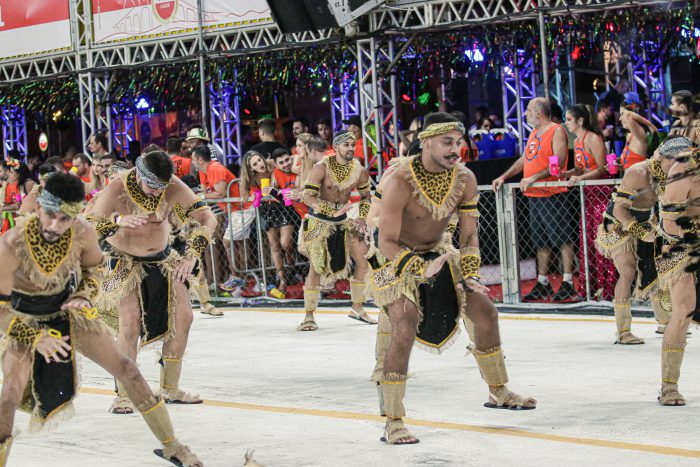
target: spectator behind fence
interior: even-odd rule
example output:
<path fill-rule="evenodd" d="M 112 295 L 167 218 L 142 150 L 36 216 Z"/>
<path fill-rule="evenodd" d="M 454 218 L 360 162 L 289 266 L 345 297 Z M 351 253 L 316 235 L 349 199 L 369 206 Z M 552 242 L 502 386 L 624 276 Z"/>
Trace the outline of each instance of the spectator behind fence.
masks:
<path fill-rule="evenodd" d="M 700 145 L 700 119 L 695 112 L 693 108 L 693 94 L 687 90 L 680 90 L 672 93 L 672 100 L 669 109 L 670 113 L 675 120 L 672 125 L 669 134 L 674 135 L 686 136 L 696 145 Z"/>
<path fill-rule="evenodd" d="M 89 138 L 87 148 L 92 156 L 100 156 L 109 153 L 109 143 L 108 138 L 106 134 L 102 132 L 97 132 L 92 134 Z"/>
<path fill-rule="evenodd" d="M 529 102 L 526 112 L 527 123 L 533 127 L 522 156 L 500 177 L 493 181 L 492 186 L 495 191 L 501 188 L 505 180 L 521 172 L 525 175 L 520 184 L 521 189 L 528 200 L 530 229 L 533 243 L 537 253 L 538 281 L 524 300 L 529 301 L 546 299 L 553 295 L 553 300 L 558 301 L 566 300 L 577 296 L 573 283 L 573 265 L 574 261 L 573 242 L 576 236 L 576 230 L 571 218 L 571 209 L 566 187 L 530 187 L 535 182 L 558 182 L 558 176 L 550 175 L 550 157 L 556 158 L 553 169 L 561 171 L 566 168 L 568 160 L 568 143 L 566 131 L 559 125 L 551 122 L 551 108 L 547 99 L 538 97 Z M 555 295 L 548 278 L 551 256 L 551 250 L 560 247 L 564 273 L 562 285 Z"/>
<path fill-rule="evenodd" d="M 276 124 L 274 120 L 270 119 L 263 119 L 258 122 L 258 129 L 259 137 L 261 142 L 253 146 L 250 150 L 262 154 L 266 159 L 270 159 L 272 157 L 272 153 L 277 149 L 284 149 L 284 145 L 276 141 L 275 136 Z"/>
<path fill-rule="evenodd" d="M 333 143 L 332 145 L 333 135 L 333 129 L 331 121 L 327 118 L 322 118 L 317 124 L 317 134 L 325 141 L 327 150 L 329 151 L 333 149 Z"/>
<path fill-rule="evenodd" d="M 92 162 L 90 158 L 85 154 L 80 153 L 75 156 L 72 161 L 72 167 L 70 171 L 73 174 L 77 176 L 82 180 L 85 185 L 89 184 L 91 180 L 91 176 Z"/>
<path fill-rule="evenodd" d="M 250 227 L 255 218 L 254 208 L 249 204 L 245 205 L 238 203 L 227 203 L 219 202 L 213 209 L 219 223 L 214 239 L 223 239 L 224 248 L 230 254 L 216 255 L 224 265 L 228 267 L 230 274 L 228 279 L 224 282 L 218 281 L 222 290 L 233 292 L 241 283 L 241 279 L 233 273 L 244 269 L 244 240 L 250 236 Z M 212 160 L 211 153 L 206 145 L 201 145 L 194 148 L 192 155 L 192 163 L 199 173 L 199 180 L 205 191 L 204 195 L 205 199 L 219 199 L 227 197 L 240 198 L 240 192 L 238 183 L 231 183 L 237 177 L 217 161 Z M 233 246 L 236 254 L 234 265 L 229 261 L 230 255 L 231 242 L 236 242 Z M 211 257 L 207 254 L 207 262 L 213 261 Z M 222 273 L 222 268 L 217 266 L 216 271 Z M 227 220 L 226 215 L 229 209 L 231 213 Z M 207 269 L 211 272 L 211 266 Z"/>
<path fill-rule="evenodd" d="M 613 187 L 612 185 L 583 186 L 585 207 L 586 231 L 583 231 L 583 223 L 579 227 L 579 273 L 578 292 L 581 297 L 587 297 L 585 275 L 586 263 L 588 267 L 588 281 L 592 296 L 599 293 L 598 300 L 613 300 L 617 272 L 612 261 L 599 252 L 594 244 L 598 227 L 602 222 Z M 575 168 L 565 173 L 571 187 L 580 181 L 612 178 L 607 169 L 606 147 L 594 120 L 595 117 L 585 105 L 577 104 L 566 111 L 565 124 L 569 132 L 575 135 L 574 148 L 574 158 Z M 584 242 L 586 241 L 588 256 L 584 256 Z"/>
<path fill-rule="evenodd" d="M 292 120 L 292 133 L 295 139 L 295 143 L 292 150 L 291 154 L 295 156 L 298 154 L 298 150 L 299 138 L 302 134 L 309 134 L 309 123 L 307 118 L 303 117 L 297 117 Z"/>
<path fill-rule="evenodd" d="M 626 139 L 626 144 L 622 152 L 621 159 L 622 168 L 626 169 L 635 164 L 644 161 L 653 154 L 659 144 L 659 137 L 657 128 L 649 121 L 640 114 L 642 110 L 642 104 L 638 94 L 631 92 L 625 93 L 625 101 L 620 108 L 620 121 L 623 128 L 627 130 L 629 134 Z"/>
<path fill-rule="evenodd" d="M 294 250 L 294 232 L 295 226 L 300 224 L 298 216 L 293 207 L 285 205 L 281 189 L 294 187 L 295 176 L 290 171 L 292 162 L 291 157 L 286 149 L 279 149 L 274 152 L 275 160 L 279 160 L 283 170 L 277 169 L 274 161 L 265 159 L 263 155 L 252 150 L 246 153 L 241 165 L 241 192 L 252 194 L 256 191 L 267 198 L 262 200 L 259 208 L 261 224 L 261 230 L 265 231 L 276 273 L 277 284 L 275 288 L 271 290 L 270 295 L 281 299 L 286 298 L 286 289 L 289 281 L 285 271 L 285 258 L 290 269 L 295 263 Z"/>
<path fill-rule="evenodd" d="M 176 176 L 181 179 L 185 176 L 190 174 L 191 170 L 191 158 L 185 157 L 182 156 L 182 139 L 178 137 L 169 137 L 166 143 L 166 149 L 173 163 Z"/>

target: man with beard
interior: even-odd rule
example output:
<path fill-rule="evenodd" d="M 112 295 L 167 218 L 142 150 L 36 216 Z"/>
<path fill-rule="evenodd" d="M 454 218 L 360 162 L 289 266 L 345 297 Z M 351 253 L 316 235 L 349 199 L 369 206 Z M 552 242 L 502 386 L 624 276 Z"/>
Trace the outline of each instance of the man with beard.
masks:
<path fill-rule="evenodd" d="M 424 129 L 417 135 L 422 145 L 422 153 L 401 160 L 382 191 L 379 233 L 379 249 L 384 259 L 373 264 L 372 283 L 376 302 L 388 316 L 391 323 L 390 337 L 384 361 L 381 384 L 386 422 L 386 435 L 382 440 L 390 444 L 413 444 L 419 442 L 403 424 L 407 373 L 411 348 L 415 344 L 433 353 L 438 353 L 454 342 L 459 329 L 458 318 L 464 314 L 475 324 L 475 356 L 483 378 L 489 387 L 488 408 L 520 409 L 535 409 L 536 400 L 517 395 L 506 387 L 508 380 L 500 338 L 497 311 L 487 296 L 488 289 L 480 283 L 480 256 L 477 230 L 478 208 L 478 191 L 475 175 L 459 163 L 459 142 L 465 131 L 463 124 L 454 116 L 444 113 L 435 113 L 426 117 Z M 443 236 L 454 213 L 459 215 L 459 252 Z"/>
<path fill-rule="evenodd" d="M 183 143 L 182 139 L 175 137 L 170 137 L 166 143 L 166 149 L 173 163 L 175 170 L 175 175 L 181 179 L 185 176 L 191 174 L 191 157 L 186 157 L 182 156 Z"/>
<path fill-rule="evenodd" d="M 625 171 L 621 184 L 616 188 L 596 236 L 596 246 L 603 255 L 613 260 L 619 275 L 615 288 L 614 311 L 617 328 L 617 338 L 615 343 L 626 345 L 644 344 L 644 340 L 631 333 L 632 316 L 631 311 L 632 290 L 635 289 L 635 296 L 640 299 L 650 298 L 658 324 L 657 333 L 664 333 L 671 314 L 671 298 L 667 290 L 659 287 L 657 272 L 654 258 L 661 253 L 656 227 L 657 221 L 653 214 L 654 208 L 664 195 L 668 174 L 675 162 L 675 157 L 680 153 L 687 152 L 692 146 L 692 142 L 687 138 L 679 136 L 672 136 L 657 149 L 653 157 L 649 160 L 635 164 Z"/>
<path fill-rule="evenodd" d="M 109 254 L 111 271 L 104 282 L 98 308 L 114 327 L 118 320 L 118 345 L 131 359 L 135 361 L 139 342 L 142 347 L 162 340 L 160 392 L 167 403 L 202 403 L 200 398 L 180 389 L 179 383 L 183 357 L 192 320 L 192 313 L 188 290 L 190 277 L 198 259 L 209 244 L 216 221 L 209 208 L 181 181 L 173 176 L 173 164 L 164 151 L 154 151 L 137 158 L 135 168 L 121 173 L 100 195 L 87 219 L 93 223 Z M 194 226 L 188 230 L 185 253 L 181 255 L 170 247 L 171 224 L 169 220 L 172 214 L 182 223 Z M 124 387 L 120 386 L 111 412 L 121 414 L 134 412 Z"/>
<path fill-rule="evenodd" d="M 338 280 L 347 278 L 351 273 L 351 257 L 355 264 L 354 277 L 350 281 L 352 308 L 351 317 L 370 324 L 377 324 L 363 309 L 366 290 L 365 278 L 368 267 L 366 256 L 368 248 L 366 240 L 366 218 L 370 205 L 369 174 L 354 157 L 355 137 L 345 130 L 338 133 L 333 140 L 334 154 L 325 157 L 313 167 L 304 187 L 303 202 L 311 209 L 303 223 L 302 243 L 300 247 L 311 263 L 304 287 L 305 317 L 297 329 L 301 331 L 314 331 L 318 329 L 313 314 L 319 302 L 321 286 L 332 285 Z M 346 213 L 351 207 L 349 201 L 351 192 L 356 189 L 361 197 L 359 208 L 359 218 L 350 222 Z"/>
<path fill-rule="evenodd" d="M 688 137 L 696 145 L 700 145 L 700 118 L 698 118 L 693 110 L 693 96 L 691 92 L 687 90 L 680 90 L 672 93 L 672 102 L 669 108 L 671 115 L 677 119 L 672 125 L 669 134 L 673 135 L 675 134 Z"/>
<path fill-rule="evenodd" d="M 550 102 L 544 98 L 534 98 L 529 102 L 526 112 L 526 120 L 533 129 L 530 135 L 523 155 L 501 176 L 492 182 L 494 191 L 498 191 L 508 178 L 522 172 L 524 177 L 520 183 L 521 190 L 528 200 L 530 229 L 533 243 L 537 253 L 538 281 L 524 300 L 529 301 L 547 299 L 552 296 L 552 301 L 563 301 L 579 296 L 573 284 L 574 253 L 573 243 L 577 238 L 577 227 L 571 217 L 571 210 L 566 187 L 530 187 L 537 182 L 559 181 L 559 177 L 550 175 L 549 160 L 550 156 L 558 156 L 560 173 L 565 171 L 568 164 L 568 143 L 566 131 L 559 125 L 552 122 Z M 563 281 L 556 295 L 549 282 L 548 275 L 552 249 L 560 249 L 563 263 Z"/>
<path fill-rule="evenodd" d="M 72 161 L 72 172 L 82 180 L 85 184 L 89 184 L 91 180 L 91 175 L 92 161 L 87 155 L 83 154 L 77 154 Z"/>
<path fill-rule="evenodd" d="M 304 117 L 298 117 L 293 119 L 292 129 L 292 133 L 295 139 L 295 144 L 293 148 L 291 153 L 293 156 L 297 155 L 296 142 L 297 138 L 302 134 L 309 132 L 309 124 L 308 120 Z"/>
<path fill-rule="evenodd" d="M 31 410 L 30 430 L 35 431 L 50 427 L 71 416 L 78 383 L 77 351 L 104 368 L 123 384 L 151 430 L 164 447 L 157 454 L 179 465 L 202 466 L 201 461 L 184 445 L 176 439 L 169 416 L 161 398 L 153 394 L 134 362 L 117 347 L 111 334 L 99 318 L 93 305 L 98 294 L 103 273 L 103 258 L 92 226 L 78 217 L 82 209 L 85 194 L 83 184 L 74 176 L 56 172 L 48 178 L 39 196 L 37 213 L 21 219 L 15 228 L 0 238 L 0 254 L 3 259 L 3 267 L 0 271 L 0 328 L 4 335 L 1 355 L 4 378 L 0 403 L 0 466 L 5 466 L 13 439 L 12 432 L 15 411 L 21 403 Z M 77 274 L 77 286 L 73 286 Z"/>
<path fill-rule="evenodd" d="M 212 144 L 207 132 L 201 125 L 196 124 L 189 128 L 183 147 L 185 151 L 184 156 L 187 157 L 191 157 L 192 151 L 197 147 L 206 146 L 209 150 L 213 159 L 225 166 L 225 159 L 223 154 Z M 196 175 L 192 171 L 191 174 Z"/>
<path fill-rule="evenodd" d="M 272 183 L 274 188 L 278 189 L 284 198 L 275 202 L 267 203 L 266 223 L 265 228 L 272 255 L 272 259 L 278 276 L 278 287 L 270 293 L 275 298 L 285 298 L 286 287 L 288 282 L 285 270 L 285 259 L 289 268 L 293 267 L 295 262 L 294 251 L 295 251 L 294 238 L 295 226 L 299 224 L 299 217 L 294 207 L 286 205 L 285 200 L 291 200 L 292 191 L 296 186 L 296 175 L 291 172 L 293 160 L 287 149 L 281 148 L 274 151 L 272 157 L 275 162 L 276 167 L 273 172 Z"/>

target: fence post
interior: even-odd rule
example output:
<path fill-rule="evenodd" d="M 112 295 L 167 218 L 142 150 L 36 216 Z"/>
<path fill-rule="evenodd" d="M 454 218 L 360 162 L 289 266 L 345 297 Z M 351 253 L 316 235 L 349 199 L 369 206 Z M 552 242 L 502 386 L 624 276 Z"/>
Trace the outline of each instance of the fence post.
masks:
<path fill-rule="evenodd" d="M 584 186 L 582 181 L 580 185 L 579 195 L 580 199 L 580 209 L 583 251 L 584 271 L 585 275 L 586 297 L 587 302 L 591 300 L 590 281 L 589 261 L 588 242 L 588 237 L 586 217 Z"/>
<path fill-rule="evenodd" d="M 494 192 L 494 202 L 496 209 L 497 232 L 499 245 L 499 255 L 502 279 L 502 287 L 503 303 L 508 304 L 512 303 L 512 285 L 511 280 L 512 274 L 509 244 L 507 240 L 508 236 L 508 228 L 506 218 L 505 204 L 504 201 L 506 188 L 504 185 L 501 189 Z"/>
<path fill-rule="evenodd" d="M 519 257 L 519 240 L 518 242 L 516 219 L 517 213 L 516 200 L 518 184 L 513 184 L 503 185 L 507 192 L 504 192 L 504 211 L 506 215 L 506 242 L 510 239 L 511 248 L 509 249 L 510 257 L 510 261 L 508 265 L 510 273 L 510 281 L 511 285 L 510 289 L 511 299 L 510 304 L 519 304 L 521 300 L 520 262 Z"/>
<path fill-rule="evenodd" d="M 267 295 L 267 290 L 266 269 L 264 253 L 263 248 L 263 241 L 264 241 L 262 229 L 261 230 L 260 215 L 259 208 L 255 208 L 256 218 L 256 226 L 258 241 L 258 252 L 260 261 L 263 286 L 263 295 Z"/>

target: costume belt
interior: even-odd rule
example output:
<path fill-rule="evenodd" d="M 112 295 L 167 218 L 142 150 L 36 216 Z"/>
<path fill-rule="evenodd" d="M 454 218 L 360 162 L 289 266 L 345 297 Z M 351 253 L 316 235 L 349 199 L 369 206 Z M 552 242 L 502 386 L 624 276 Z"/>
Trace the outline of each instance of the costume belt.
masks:
<path fill-rule="evenodd" d="M 13 309 L 26 315 L 39 316 L 52 314 L 60 310 L 62 304 L 66 302 L 71 292 L 71 285 L 69 281 L 62 291 L 52 295 L 32 295 L 23 293 L 13 290 L 11 296 L 11 304 Z"/>

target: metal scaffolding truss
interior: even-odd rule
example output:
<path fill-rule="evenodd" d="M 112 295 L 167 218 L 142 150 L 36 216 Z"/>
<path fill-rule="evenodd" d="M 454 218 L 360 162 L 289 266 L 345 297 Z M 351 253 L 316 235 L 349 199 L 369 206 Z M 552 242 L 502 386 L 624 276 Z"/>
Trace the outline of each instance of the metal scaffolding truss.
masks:
<path fill-rule="evenodd" d="M 502 67 L 501 70 L 501 78 L 502 86 L 504 123 L 509 130 L 515 133 L 522 147 L 525 141 L 525 136 L 533 130 L 524 119 L 525 110 L 530 100 L 536 97 L 536 75 L 534 67 L 534 59 L 532 56 L 520 62 L 520 56 L 516 60 L 521 63 Z M 518 51 L 518 55 L 523 55 L 523 51 Z"/>
<path fill-rule="evenodd" d="M 388 130 L 393 122 L 394 129 L 398 129 L 396 110 L 397 100 L 396 77 L 390 70 L 396 59 L 394 40 L 390 37 L 362 39 L 357 42 L 358 87 L 359 91 L 363 138 L 365 142 L 363 149 L 366 167 L 373 170 L 376 164 L 377 175 L 381 176 L 383 169 L 383 160 L 381 155 L 384 151 L 398 146 L 396 139 L 397 130 L 392 137 Z M 374 155 L 369 157 L 367 145 L 371 145 Z M 389 70 L 388 74 L 379 75 L 380 70 Z"/>
<path fill-rule="evenodd" d="M 648 119 L 656 125 L 663 127 L 669 100 L 667 92 L 670 87 L 667 82 L 667 67 L 663 65 L 661 56 L 658 50 L 659 44 L 655 41 L 649 41 L 642 38 L 636 38 L 630 46 L 630 59 L 628 63 L 629 78 L 634 90 L 645 100 Z"/>
<path fill-rule="evenodd" d="M 554 73 L 550 80 L 550 95 L 562 109 L 566 109 L 574 105 L 576 102 L 575 81 L 573 61 L 568 47 L 565 47 L 557 56 Z"/>
<path fill-rule="evenodd" d="M 224 156 L 229 164 L 241 158 L 241 131 L 239 107 L 239 98 L 235 83 L 229 83 L 221 80 L 221 73 L 217 79 L 211 81 L 209 88 L 209 95 L 211 122 L 211 135 L 212 143 Z M 234 80 L 237 80 L 237 72 L 234 70 Z"/>
<path fill-rule="evenodd" d="M 6 160 L 9 150 L 17 150 L 21 155 L 26 156 L 27 152 L 27 141 L 26 122 L 24 109 L 11 105 L 0 107 L 0 124 L 2 125 L 3 149 L 3 155 Z"/>
<path fill-rule="evenodd" d="M 330 89 L 331 107 L 331 120 L 334 131 L 340 130 L 342 126 L 342 121 L 351 117 L 360 115 L 360 111 L 359 98 L 357 90 L 357 74 L 344 73 L 332 81 Z"/>
<path fill-rule="evenodd" d="M 390 0 L 385 7 L 370 13 L 370 23 L 372 32 L 390 29 L 407 30 L 454 28 L 469 24 L 478 24 L 530 19 L 536 18 L 539 10 L 546 10 L 548 16 L 564 15 L 573 13 L 598 12 L 603 9 L 616 9 L 651 4 L 669 3 L 662 0 L 538 0 L 439 0 L 428 1 L 406 0 Z"/>

